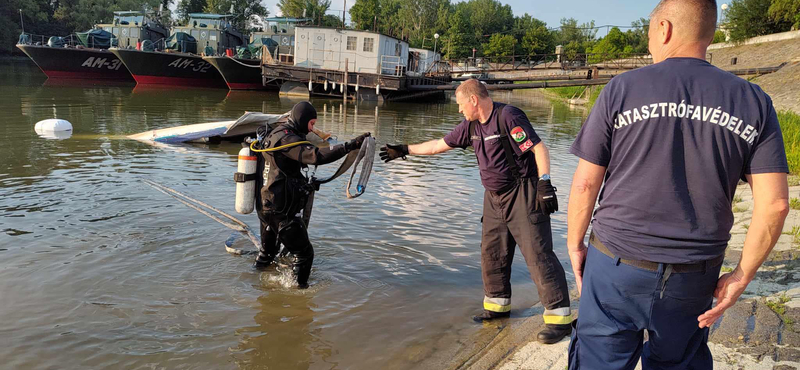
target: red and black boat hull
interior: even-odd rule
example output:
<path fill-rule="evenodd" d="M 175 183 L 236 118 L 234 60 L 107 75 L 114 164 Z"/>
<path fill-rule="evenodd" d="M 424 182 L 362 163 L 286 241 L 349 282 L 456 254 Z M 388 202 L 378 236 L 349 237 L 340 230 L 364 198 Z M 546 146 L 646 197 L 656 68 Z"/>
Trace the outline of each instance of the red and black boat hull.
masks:
<path fill-rule="evenodd" d="M 109 50 L 116 55 L 126 66 L 138 84 L 147 85 L 158 85 L 224 88 L 226 83 L 219 72 L 210 64 L 199 56 L 191 54 L 143 51 L 132 49 L 119 49 L 113 48 Z"/>
<path fill-rule="evenodd" d="M 19 44 L 16 46 L 33 60 L 36 65 L 50 78 L 93 80 L 116 81 L 129 82 L 133 80 L 131 75 L 118 57 L 106 50 L 102 49 L 55 47 Z"/>
<path fill-rule="evenodd" d="M 222 56 L 215 56 L 213 57 L 203 57 L 203 59 L 211 64 L 217 69 L 224 79 L 230 90 L 259 90 L 275 88 L 274 85 L 264 86 L 261 72 L 260 59 L 245 59 Z"/>

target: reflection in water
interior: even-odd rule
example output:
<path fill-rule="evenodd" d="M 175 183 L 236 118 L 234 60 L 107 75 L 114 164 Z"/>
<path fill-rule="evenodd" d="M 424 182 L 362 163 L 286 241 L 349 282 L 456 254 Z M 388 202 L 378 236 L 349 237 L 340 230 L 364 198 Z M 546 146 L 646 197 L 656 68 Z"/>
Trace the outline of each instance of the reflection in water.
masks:
<path fill-rule="evenodd" d="M 312 359 L 312 351 L 320 351 L 317 345 L 312 346 L 314 328 L 312 326 L 314 316 L 313 312 L 319 308 L 312 303 L 313 290 L 309 292 L 272 290 L 266 292 L 257 299 L 257 312 L 254 318 L 255 326 L 239 329 L 236 334 L 241 338 L 238 346 L 231 349 L 239 369 L 309 369 Z M 332 350 L 328 346 L 327 353 Z"/>
<path fill-rule="evenodd" d="M 0 362 L 10 368 L 59 368 L 66 364 L 89 368 L 165 368 L 374 369 L 443 368 L 499 329 L 474 325 L 469 318 L 481 309 L 480 248 L 481 185 L 473 152 L 456 149 L 438 156 L 409 158 L 389 166 L 375 162 L 368 192 L 354 200 L 346 199 L 343 178 L 326 185 L 317 193 L 310 234 L 316 253 L 312 290 L 300 292 L 283 288 L 251 269 L 251 258 L 228 255 L 223 248 L 231 230 L 143 184 L 145 179 L 154 180 L 233 215 L 237 143 L 172 146 L 153 146 L 124 139 L 124 135 L 166 127 L 238 118 L 244 111 L 287 112 L 295 102 L 270 92 L 228 92 L 216 89 L 153 89 L 125 86 L 45 85 L 42 73 L 30 61 L 0 60 L 0 104 L 5 114 L 0 130 L 0 279 L 0 316 L 5 337 L 16 339 L 0 347 Z M 319 127 L 344 141 L 371 131 L 380 145 L 399 142 L 412 143 L 441 138 L 462 120 L 456 104 L 343 103 L 341 99 L 311 99 L 319 112 Z M 494 99 L 523 108 L 552 152 L 553 182 L 559 187 L 560 202 L 566 205 L 569 180 L 577 160 L 567 152 L 586 112 L 551 103 L 538 91 L 493 92 Z M 512 271 L 514 315 L 525 317 L 538 298 L 520 255 Z M 37 136 L 33 124 L 47 118 L 63 118 L 74 124 L 71 138 L 51 141 Z M 566 264 L 566 213 L 553 215 L 554 240 L 559 258 Z M 253 214 L 236 216 L 257 231 L 258 220 Z M 337 165 L 318 167 L 318 176 L 327 176 Z"/>

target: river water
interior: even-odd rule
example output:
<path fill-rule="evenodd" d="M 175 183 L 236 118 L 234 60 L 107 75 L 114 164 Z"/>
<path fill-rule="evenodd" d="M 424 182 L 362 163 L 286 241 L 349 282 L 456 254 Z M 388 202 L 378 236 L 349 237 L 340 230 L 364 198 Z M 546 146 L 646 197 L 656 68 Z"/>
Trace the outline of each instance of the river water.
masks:
<path fill-rule="evenodd" d="M 268 93 L 188 89 L 144 89 L 131 86 L 81 86 L 73 82 L 50 81 L 27 59 L 0 60 L 0 108 L 4 112 L 0 133 L 0 362 L 4 368 L 59 369 L 105 368 L 148 369 L 374 369 L 447 368 L 501 328 L 496 324 L 475 325 L 469 317 L 480 312 L 483 295 L 480 273 L 480 221 L 483 193 L 473 152 L 457 149 L 434 157 L 413 157 L 386 165 L 377 158 L 366 194 L 354 200 L 345 199 L 345 176 L 327 185 L 317 195 L 309 234 L 317 252 L 311 288 L 302 292 L 284 285 L 276 271 L 260 273 L 251 269 L 252 257 L 226 254 L 223 244 L 232 231 L 145 184 L 143 180 L 155 181 L 233 214 L 257 230 L 256 215 L 237 215 L 233 208 L 237 144 L 191 145 L 163 148 L 124 139 L 124 135 L 163 127 L 236 118 L 246 110 L 283 113 L 296 102 Z M 442 137 L 461 120 L 456 104 L 368 103 L 346 105 L 344 117 L 341 100 L 311 99 L 320 112 L 318 127 L 345 140 L 369 130 L 379 143 L 418 142 Z M 523 108 L 552 153 L 554 179 L 562 211 L 552 216 L 556 251 L 567 271 L 566 208 L 570 179 L 578 160 L 567 152 L 586 112 L 551 103 L 534 89 L 493 94 L 493 99 Z M 537 293 L 518 251 L 513 266 L 513 316 L 536 315 Z M 75 130 L 69 139 L 55 140 L 38 137 L 32 128 L 37 121 L 55 117 L 71 121 Z M 317 173 L 331 173 L 334 166 L 325 166 Z M 252 249 L 243 239 L 235 246 Z"/>

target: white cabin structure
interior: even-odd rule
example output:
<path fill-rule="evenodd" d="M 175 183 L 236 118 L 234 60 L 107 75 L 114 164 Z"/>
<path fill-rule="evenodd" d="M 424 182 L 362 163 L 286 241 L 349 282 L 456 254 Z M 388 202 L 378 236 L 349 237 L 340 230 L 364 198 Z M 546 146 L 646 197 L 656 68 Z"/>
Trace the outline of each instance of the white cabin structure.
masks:
<path fill-rule="evenodd" d="M 409 48 L 409 61 L 407 74 L 410 76 L 421 76 L 430 73 L 438 73 L 438 63 L 441 59 L 441 55 L 433 51 L 427 49 L 413 48 Z"/>
<path fill-rule="evenodd" d="M 296 26 L 295 31 L 295 52 L 294 65 L 307 68 L 345 71 L 346 60 L 348 72 L 379 74 L 397 76 L 405 76 L 409 58 L 409 46 L 407 42 L 375 32 L 307 26 Z"/>

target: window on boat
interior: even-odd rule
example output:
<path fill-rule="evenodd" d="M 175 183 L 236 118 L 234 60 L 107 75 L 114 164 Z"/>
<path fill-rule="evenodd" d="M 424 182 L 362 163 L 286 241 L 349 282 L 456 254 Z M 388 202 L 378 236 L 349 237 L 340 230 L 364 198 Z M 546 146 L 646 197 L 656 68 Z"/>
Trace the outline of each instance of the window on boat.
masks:
<path fill-rule="evenodd" d="M 374 38 L 365 37 L 364 40 L 363 51 L 366 52 L 373 52 Z"/>

